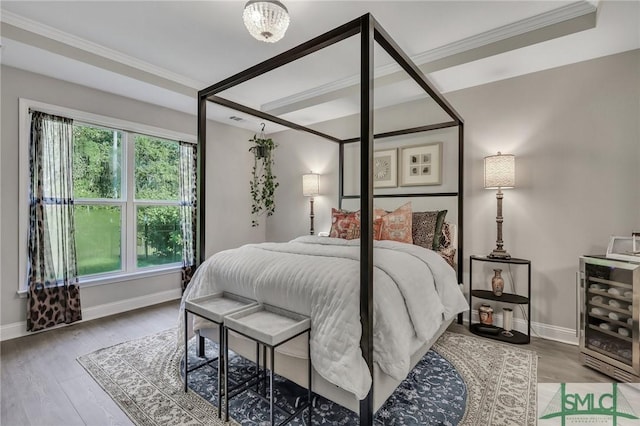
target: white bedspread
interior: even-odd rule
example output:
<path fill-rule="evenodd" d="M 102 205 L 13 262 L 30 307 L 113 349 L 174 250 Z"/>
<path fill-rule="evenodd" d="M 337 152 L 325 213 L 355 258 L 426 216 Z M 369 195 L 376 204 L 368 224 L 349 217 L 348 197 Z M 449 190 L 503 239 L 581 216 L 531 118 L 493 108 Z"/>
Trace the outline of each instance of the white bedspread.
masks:
<path fill-rule="evenodd" d="M 359 313 L 359 240 L 347 240 L 322 237 L 304 236 L 287 243 L 272 243 L 252 244 L 217 253 L 199 267 L 184 294 L 179 317 L 182 323 L 184 301 L 219 291 L 227 291 L 311 317 L 311 357 L 315 370 L 329 381 L 363 399 L 371 387 L 371 377 L 360 350 L 361 327 Z M 411 354 L 435 334 L 441 324 L 469 307 L 458 287 L 455 272 L 437 253 L 420 247 L 391 241 L 374 241 L 374 359 L 384 372 L 398 380 L 403 379 L 409 372 Z M 182 334 L 184 328 L 183 323 L 179 329 Z"/>

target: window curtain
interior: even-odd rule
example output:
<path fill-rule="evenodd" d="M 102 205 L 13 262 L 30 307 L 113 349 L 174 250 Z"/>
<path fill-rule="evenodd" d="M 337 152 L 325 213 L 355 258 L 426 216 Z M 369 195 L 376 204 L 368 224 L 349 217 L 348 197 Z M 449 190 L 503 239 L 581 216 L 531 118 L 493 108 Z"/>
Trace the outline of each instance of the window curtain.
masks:
<path fill-rule="evenodd" d="M 28 265 L 28 288 L 27 331 L 37 331 L 62 323 L 70 323 L 81 320 L 81 311 L 74 232 L 73 180 L 72 175 L 73 141 L 73 121 L 69 119 L 33 111 L 31 119 L 30 155 L 29 159 L 30 175 Z"/>
<path fill-rule="evenodd" d="M 183 253 L 182 258 L 183 263 L 182 272 L 182 290 L 184 291 L 189 283 L 195 271 L 196 263 L 195 253 L 196 241 L 196 207 L 197 189 L 196 185 L 197 165 L 197 147 L 195 144 L 180 142 L 180 179 L 179 183 L 180 195 L 180 205 L 182 236 Z"/>

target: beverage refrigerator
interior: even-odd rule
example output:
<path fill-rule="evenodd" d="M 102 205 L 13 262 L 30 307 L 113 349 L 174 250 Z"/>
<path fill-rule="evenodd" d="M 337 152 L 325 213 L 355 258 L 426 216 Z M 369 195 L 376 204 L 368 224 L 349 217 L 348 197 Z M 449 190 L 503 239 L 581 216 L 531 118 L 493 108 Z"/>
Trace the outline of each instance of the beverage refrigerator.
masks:
<path fill-rule="evenodd" d="M 611 377 L 621 382 L 640 382 L 640 262 L 612 259 L 605 256 L 581 256 L 580 263 L 578 289 L 580 353 L 580 359 L 583 364 Z"/>

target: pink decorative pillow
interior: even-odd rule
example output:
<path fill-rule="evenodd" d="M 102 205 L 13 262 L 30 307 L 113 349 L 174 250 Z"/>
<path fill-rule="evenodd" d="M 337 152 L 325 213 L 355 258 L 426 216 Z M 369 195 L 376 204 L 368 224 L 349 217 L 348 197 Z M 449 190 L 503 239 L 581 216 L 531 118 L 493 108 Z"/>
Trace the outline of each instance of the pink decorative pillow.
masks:
<path fill-rule="evenodd" d="M 383 209 L 375 209 L 374 212 L 373 231 L 373 235 L 375 240 L 380 240 L 381 233 L 382 229 L 382 217 L 390 213 L 391 212 L 388 212 Z"/>
<path fill-rule="evenodd" d="M 332 224 L 330 232 L 330 237 L 335 238 L 352 239 L 356 239 L 360 237 L 360 211 L 352 212 L 332 208 Z"/>
<path fill-rule="evenodd" d="M 410 244 L 413 244 L 412 233 L 412 214 L 411 201 L 400 207 L 393 212 L 387 213 L 383 210 L 376 209 L 374 212 L 374 239 L 383 240 L 392 240 Z"/>

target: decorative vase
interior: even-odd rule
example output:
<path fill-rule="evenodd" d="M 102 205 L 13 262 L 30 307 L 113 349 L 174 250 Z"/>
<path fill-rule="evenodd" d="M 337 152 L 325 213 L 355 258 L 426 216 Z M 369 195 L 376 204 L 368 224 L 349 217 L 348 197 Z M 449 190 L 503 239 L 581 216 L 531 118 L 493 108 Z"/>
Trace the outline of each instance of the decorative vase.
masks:
<path fill-rule="evenodd" d="M 494 269 L 495 274 L 492 278 L 491 282 L 493 294 L 498 297 L 502 295 L 504 287 L 504 280 L 501 275 L 502 270 L 500 269 Z"/>
<path fill-rule="evenodd" d="M 480 323 L 484 325 L 493 325 L 493 309 L 490 305 L 486 304 L 482 304 L 479 309 L 479 315 Z"/>

